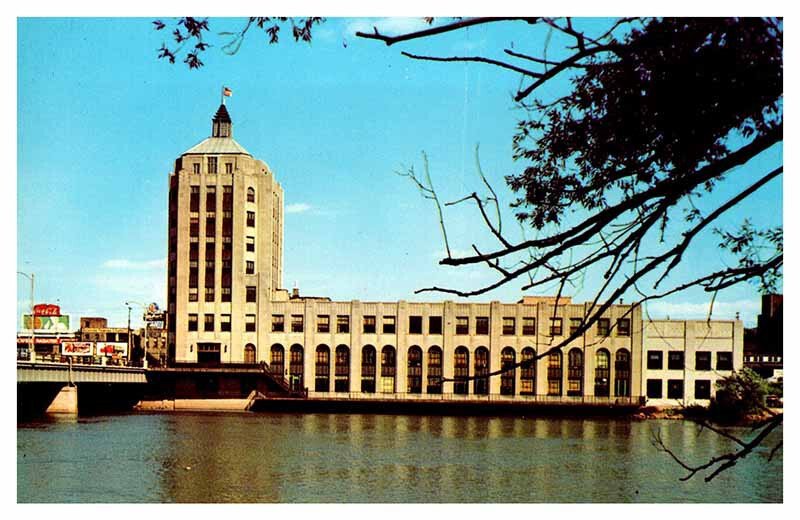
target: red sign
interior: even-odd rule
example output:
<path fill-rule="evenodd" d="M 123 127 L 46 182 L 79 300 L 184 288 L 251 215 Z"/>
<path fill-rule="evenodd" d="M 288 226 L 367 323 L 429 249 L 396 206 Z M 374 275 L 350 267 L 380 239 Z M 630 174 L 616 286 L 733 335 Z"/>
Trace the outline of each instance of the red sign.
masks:
<path fill-rule="evenodd" d="M 59 305 L 50 304 L 35 304 L 33 310 L 34 316 L 61 316 L 60 309 Z"/>

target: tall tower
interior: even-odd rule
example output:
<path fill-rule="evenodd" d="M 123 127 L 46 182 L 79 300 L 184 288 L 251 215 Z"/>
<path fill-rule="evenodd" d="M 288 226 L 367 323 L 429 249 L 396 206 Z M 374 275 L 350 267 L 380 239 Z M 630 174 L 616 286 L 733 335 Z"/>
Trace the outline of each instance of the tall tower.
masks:
<path fill-rule="evenodd" d="M 282 283 L 283 191 L 267 164 L 255 158 L 233 139 L 232 119 L 223 103 L 212 119 L 212 135 L 185 152 L 175 162 L 174 172 L 169 175 L 168 285 L 168 346 L 170 363 L 231 363 L 254 362 L 269 348 L 258 345 L 258 323 Z"/>

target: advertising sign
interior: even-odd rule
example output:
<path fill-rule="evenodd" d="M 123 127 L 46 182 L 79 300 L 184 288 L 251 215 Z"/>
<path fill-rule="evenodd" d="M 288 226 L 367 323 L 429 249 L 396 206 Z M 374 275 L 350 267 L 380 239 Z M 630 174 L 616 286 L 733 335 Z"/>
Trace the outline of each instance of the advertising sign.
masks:
<path fill-rule="evenodd" d="M 73 341 L 67 342 L 66 341 L 61 343 L 61 354 L 67 356 L 89 356 L 93 355 L 93 342 L 77 342 Z"/>
<path fill-rule="evenodd" d="M 101 356 L 112 357 L 116 356 L 121 357 L 127 357 L 127 343 L 121 342 L 97 342 L 97 355 Z"/>
<path fill-rule="evenodd" d="M 35 316 L 60 316 L 61 314 L 59 305 L 50 304 L 37 304 L 33 306 L 33 312 Z"/>
<path fill-rule="evenodd" d="M 35 332 L 69 332 L 69 315 L 49 316 L 45 316 L 35 315 Z M 26 314 L 22 316 L 22 328 L 25 330 L 30 330 L 31 326 L 31 314 Z"/>

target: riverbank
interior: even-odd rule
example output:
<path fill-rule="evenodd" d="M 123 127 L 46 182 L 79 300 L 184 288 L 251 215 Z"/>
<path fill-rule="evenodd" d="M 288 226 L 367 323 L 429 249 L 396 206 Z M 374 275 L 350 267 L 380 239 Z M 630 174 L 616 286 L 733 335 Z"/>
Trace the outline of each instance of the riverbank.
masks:
<path fill-rule="evenodd" d="M 696 406 L 686 408 L 680 407 L 667 407 L 643 406 L 630 416 L 634 419 L 643 420 L 690 420 L 711 419 L 708 408 Z M 746 426 L 763 422 L 777 414 L 783 413 L 783 408 L 768 408 L 757 414 L 752 414 L 747 416 L 742 420 L 735 423 L 738 426 Z"/>

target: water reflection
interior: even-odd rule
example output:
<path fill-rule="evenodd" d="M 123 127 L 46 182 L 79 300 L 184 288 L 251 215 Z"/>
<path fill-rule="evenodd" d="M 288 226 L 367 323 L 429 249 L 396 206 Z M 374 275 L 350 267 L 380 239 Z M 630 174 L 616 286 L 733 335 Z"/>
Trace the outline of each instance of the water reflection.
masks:
<path fill-rule="evenodd" d="M 18 501 L 23 502 L 566 502 L 751 502 L 782 500 L 782 455 L 768 463 L 769 447 L 763 448 L 708 485 L 698 479 L 681 484 L 682 470 L 651 445 L 656 429 L 667 444 L 693 463 L 730 448 L 730 441 L 709 432 L 699 434 L 694 424 L 677 421 L 635 421 L 606 419 L 445 417 L 329 414 L 212 414 L 138 415 L 133 414 L 65 422 L 60 420 L 18 425 Z M 91 475 L 92 486 L 87 486 L 85 475 Z"/>

